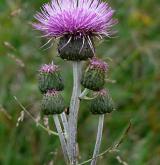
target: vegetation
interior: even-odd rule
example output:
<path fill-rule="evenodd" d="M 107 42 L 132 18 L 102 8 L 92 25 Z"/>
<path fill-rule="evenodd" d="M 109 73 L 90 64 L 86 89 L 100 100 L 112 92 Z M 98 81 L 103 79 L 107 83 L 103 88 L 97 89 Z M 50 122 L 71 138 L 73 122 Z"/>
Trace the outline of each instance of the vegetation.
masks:
<path fill-rule="evenodd" d="M 121 151 L 108 153 L 99 158 L 99 165 L 112 165 L 125 164 L 125 162 L 130 165 L 158 165 L 160 161 L 160 124 L 159 120 L 160 98 L 160 59 L 159 55 L 160 47 L 160 37 L 159 0 L 132 0 L 128 1 L 120 0 L 108 1 L 116 11 L 116 16 L 119 20 L 119 24 L 114 28 L 118 31 L 117 37 L 103 42 L 98 46 L 97 54 L 107 61 L 110 64 L 109 79 L 116 80 L 116 84 L 108 83 L 106 87 L 110 92 L 117 106 L 117 111 L 111 114 L 106 116 L 105 120 L 103 140 L 101 151 L 102 152 L 112 145 L 120 136 L 126 126 L 131 121 L 131 127 L 127 135 L 118 148 Z M 69 62 L 63 62 L 57 55 L 56 48 L 56 41 L 51 48 L 46 50 L 40 48 L 47 40 L 39 37 L 40 33 L 33 30 L 32 25 L 35 13 L 46 0 L 41 0 L 37 1 L 33 0 L 0 0 L 0 73 L 1 77 L 0 84 L 0 164 L 5 165 L 39 165 L 48 164 L 52 162 L 57 165 L 64 165 L 59 140 L 57 137 L 36 126 L 35 122 L 25 113 L 23 122 L 17 123 L 19 116 L 23 117 L 22 109 L 14 98 L 15 95 L 26 109 L 37 119 L 39 115 L 40 109 L 41 94 L 39 93 L 37 85 L 37 71 L 42 63 L 49 63 L 54 58 L 55 63 L 63 65 L 62 71 L 65 82 L 65 93 L 63 93 L 68 106 L 72 87 L 72 70 Z M 79 140 L 81 153 L 80 158 L 81 162 L 91 158 L 96 136 L 98 117 L 91 115 L 84 100 L 80 109 L 79 128 Z M 52 119 L 49 119 L 49 123 L 50 129 L 55 129 Z"/>

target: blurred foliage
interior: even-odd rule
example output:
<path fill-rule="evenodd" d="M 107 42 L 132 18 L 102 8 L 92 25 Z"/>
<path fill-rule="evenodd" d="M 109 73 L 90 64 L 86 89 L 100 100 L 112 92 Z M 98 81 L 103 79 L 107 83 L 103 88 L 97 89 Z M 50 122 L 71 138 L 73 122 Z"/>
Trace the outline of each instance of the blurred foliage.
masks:
<path fill-rule="evenodd" d="M 105 122 L 105 126 L 101 151 L 105 150 L 109 146 L 119 137 L 123 129 L 131 119 L 132 127 L 127 138 L 121 145 L 118 155 L 126 162 L 130 165 L 159 165 L 160 163 L 160 103 L 160 59 L 159 55 L 160 47 L 160 21 L 159 17 L 160 9 L 160 0 L 116 0 L 114 1 L 109 1 L 112 7 L 116 9 L 116 17 L 120 20 L 116 28 L 118 32 L 116 38 L 108 39 L 97 45 L 97 54 L 108 62 L 110 66 L 109 78 L 116 80 L 116 84 L 108 84 L 106 85 L 117 105 L 117 111 L 110 115 L 106 116 Z M 36 12 L 46 0 L 41 0 L 37 1 L 33 0 L 0 0 L 0 73 L 1 77 L 0 84 L 0 164 L 5 165 L 35 165 L 48 164 L 52 162 L 57 165 L 64 164 L 58 137 L 49 135 L 35 125 L 35 124 L 26 114 L 23 122 L 16 127 L 17 120 L 20 115 L 21 109 L 14 100 L 13 96 L 16 96 L 25 107 L 36 117 L 39 115 L 41 96 L 37 88 L 37 70 L 42 63 L 48 63 L 54 58 L 55 63 L 62 65 L 62 71 L 66 86 L 64 95 L 68 106 L 72 88 L 72 70 L 69 62 L 65 62 L 57 57 L 56 42 L 52 48 L 45 50 L 39 48 L 46 42 L 46 39 L 39 38 L 40 34 L 32 29 L 31 23 L 35 20 L 33 17 Z M 79 129 L 78 140 L 80 144 L 80 160 L 82 161 L 91 157 L 95 141 L 98 118 L 90 114 L 84 101 L 81 106 L 79 121 Z M 111 164 L 116 165 L 120 164 L 116 158 L 117 154 L 108 154 L 100 158 L 99 165 Z M 52 119 L 49 126 L 53 129 Z M 112 61 L 108 60 L 108 57 L 112 59 Z"/>

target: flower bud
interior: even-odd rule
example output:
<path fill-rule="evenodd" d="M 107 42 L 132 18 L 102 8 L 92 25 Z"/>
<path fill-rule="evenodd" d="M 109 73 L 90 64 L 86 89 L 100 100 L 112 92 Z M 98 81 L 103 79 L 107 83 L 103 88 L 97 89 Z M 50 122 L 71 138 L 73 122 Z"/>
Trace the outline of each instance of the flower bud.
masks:
<path fill-rule="evenodd" d="M 58 46 L 58 51 L 61 58 L 64 59 L 71 61 L 75 61 L 86 60 L 89 58 L 92 58 L 94 55 L 94 48 L 93 44 L 92 39 L 89 39 L 89 40 L 84 37 L 79 37 L 75 36 L 65 35 L 64 37 L 60 38 L 60 40 Z"/>
<path fill-rule="evenodd" d="M 64 85 L 60 74 L 59 67 L 53 64 L 47 65 L 46 64 L 44 65 L 40 68 L 39 74 L 38 78 L 39 76 L 39 88 L 42 93 L 46 93 L 49 90 L 53 90 L 53 89 L 58 91 L 62 91 L 64 89 Z"/>
<path fill-rule="evenodd" d="M 64 111 L 65 107 L 64 100 L 60 93 L 58 92 L 60 91 L 50 90 L 45 94 L 44 94 L 42 102 L 42 104 L 41 108 L 44 115 L 47 115 L 60 114 Z"/>
<path fill-rule="evenodd" d="M 91 59 L 88 67 L 84 73 L 82 77 L 81 83 L 84 87 L 94 91 L 98 91 L 102 89 L 104 87 L 105 81 L 105 75 L 108 68 L 108 67 L 107 63 L 96 58 L 92 58 L 94 59 Z"/>
<path fill-rule="evenodd" d="M 98 95 L 95 99 L 91 100 L 90 107 L 90 109 L 91 113 L 96 115 L 97 114 L 102 114 L 111 113 L 114 109 L 114 104 L 112 99 L 106 91 L 106 89 L 105 91 L 104 89 L 100 91 L 95 94 Z"/>

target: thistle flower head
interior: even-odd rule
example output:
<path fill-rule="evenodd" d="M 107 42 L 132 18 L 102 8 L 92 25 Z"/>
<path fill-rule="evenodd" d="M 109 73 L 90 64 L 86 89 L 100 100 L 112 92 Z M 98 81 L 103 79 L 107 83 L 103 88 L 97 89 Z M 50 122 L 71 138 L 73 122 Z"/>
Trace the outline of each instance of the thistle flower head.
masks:
<path fill-rule="evenodd" d="M 100 38 L 107 36 L 108 38 L 112 33 L 112 26 L 116 24 L 117 20 L 113 19 L 114 10 L 106 3 L 105 2 L 101 2 L 101 0 L 51 0 L 51 3 L 45 4 L 43 6 L 41 10 L 41 12 L 38 12 L 35 17 L 38 21 L 38 23 L 35 23 L 34 26 L 36 29 L 41 31 L 46 35 L 44 36 L 54 38 L 62 37 L 65 35 L 70 35 L 78 37 L 83 37 L 96 36 Z"/>
<path fill-rule="evenodd" d="M 58 66 L 53 64 L 47 64 L 49 65 L 45 64 L 41 66 L 40 71 L 42 73 L 52 73 L 58 70 Z"/>
<path fill-rule="evenodd" d="M 114 110 L 115 110 L 114 102 L 113 101 L 108 92 L 109 91 L 107 91 L 104 89 L 101 90 L 95 93 L 95 96 L 97 96 L 95 99 L 91 100 L 90 109 L 90 110 L 94 115 L 99 114 L 97 115 L 102 114 L 110 113 Z"/>
<path fill-rule="evenodd" d="M 50 115 L 59 114 L 63 112 L 65 108 L 65 105 L 64 100 L 60 93 L 61 92 L 59 92 L 55 90 L 48 90 L 46 94 L 43 95 L 43 97 L 41 107 L 42 111 L 44 115 Z"/>
<path fill-rule="evenodd" d="M 94 57 L 95 58 L 90 59 L 90 61 L 89 68 L 94 69 L 100 69 L 106 72 L 108 69 L 108 64 L 105 62 L 101 60 Z"/>
<path fill-rule="evenodd" d="M 99 90 L 103 89 L 105 82 L 106 72 L 108 68 L 108 64 L 105 62 L 101 60 L 96 58 L 95 56 L 94 58 L 90 59 L 90 61 L 89 65 L 82 76 L 81 83 L 85 88 L 95 91 L 99 91 Z"/>
<path fill-rule="evenodd" d="M 62 78 L 60 72 L 59 66 L 52 64 L 45 64 L 43 65 L 42 65 L 39 71 L 38 78 L 38 82 L 40 91 L 44 94 L 45 93 L 49 92 L 53 90 L 62 91 L 64 88 L 64 86 Z"/>

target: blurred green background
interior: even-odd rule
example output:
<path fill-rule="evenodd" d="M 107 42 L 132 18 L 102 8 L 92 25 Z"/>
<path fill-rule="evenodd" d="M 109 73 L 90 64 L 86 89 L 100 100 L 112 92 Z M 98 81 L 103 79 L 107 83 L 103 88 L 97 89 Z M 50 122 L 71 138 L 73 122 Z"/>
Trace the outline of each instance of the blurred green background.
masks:
<path fill-rule="evenodd" d="M 120 152 L 105 155 L 99 159 L 99 165 L 117 165 L 121 163 L 116 159 L 117 155 L 129 165 L 160 165 L 160 159 L 160 89 L 160 58 L 159 54 L 160 48 L 160 20 L 159 16 L 160 10 L 160 0 L 115 0 L 109 2 L 116 11 L 116 16 L 119 20 L 119 24 L 115 28 L 118 32 L 117 37 L 103 42 L 97 45 L 97 56 L 107 60 L 110 66 L 109 78 L 118 81 L 114 84 L 107 84 L 106 86 L 109 90 L 117 106 L 117 111 L 111 114 L 106 116 L 102 147 L 101 151 L 112 145 L 119 136 L 130 120 L 132 121 L 132 126 L 127 137 L 119 147 Z M 0 165 L 47 165 L 51 164 L 60 165 L 64 164 L 59 141 L 57 137 L 50 135 L 41 129 L 25 114 L 24 119 L 16 128 L 16 124 L 22 110 L 12 96 L 16 96 L 23 105 L 37 118 L 40 108 L 41 95 L 38 90 L 37 85 L 37 70 L 42 63 L 47 63 L 54 59 L 55 63 L 62 65 L 62 71 L 66 86 L 64 94 L 67 106 L 68 106 L 72 88 L 72 72 L 71 63 L 63 61 L 57 57 L 56 44 L 50 49 L 44 51 L 41 47 L 47 40 L 38 37 L 42 34 L 32 29 L 31 23 L 35 21 L 33 17 L 42 4 L 48 1 L 42 0 L 0 0 Z M 82 102 L 80 111 L 78 140 L 80 144 L 80 160 L 81 162 L 91 157 L 95 141 L 98 118 L 91 115 L 86 107 L 86 103 Z M 50 127 L 54 130 L 54 126 L 50 118 Z M 112 59 L 112 61 L 108 60 L 108 57 Z"/>

